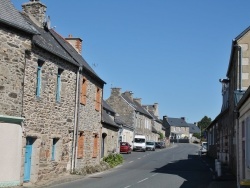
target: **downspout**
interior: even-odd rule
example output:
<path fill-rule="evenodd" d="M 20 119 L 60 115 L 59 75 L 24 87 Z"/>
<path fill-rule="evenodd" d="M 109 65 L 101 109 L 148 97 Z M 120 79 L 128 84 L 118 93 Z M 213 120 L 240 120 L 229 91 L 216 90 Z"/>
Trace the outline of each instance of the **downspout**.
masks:
<path fill-rule="evenodd" d="M 75 168 L 76 156 L 77 139 L 78 130 L 79 110 L 78 108 L 79 104 L 79 77 L 81 69 L 81 68 L 80 66 L 78 72 L 77 70 L 76 91 L 75 106 L 74 121 L 73 138 L 73 144 L 72 148 L 73 147 L 71 163 L 71 173 L 73 173 Z"/>
<path fill-rule="evenodd" d="M 238 54 L 239 60 L 238 58 L 239 64 L 239 91 L 243 90 L 242 89 L 242 50 L 240 45 L 237 45 L 238 49 Z"/>

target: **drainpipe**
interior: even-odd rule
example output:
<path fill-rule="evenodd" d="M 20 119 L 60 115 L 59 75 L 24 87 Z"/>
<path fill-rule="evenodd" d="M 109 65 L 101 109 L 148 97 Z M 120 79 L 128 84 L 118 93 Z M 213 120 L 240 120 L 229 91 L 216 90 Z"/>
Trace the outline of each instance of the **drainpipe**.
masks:
<path fill-rule="evenodd" d="M 78 130 L 79 110 L 78 108 L 79 104 L 79 82 L 80 84 L 79 80 L 81 68 L 80 66 L 78 72 L 77 70 L 76 90 L 75 107 L 74 119 L 74 123 L 73 138 L 72 155 L 71 164 L 71 172 L 72 174 L 75 168 L 76 156 L 77 139 Z"/>
<path fill-rule="evenodd" d="M 239 59 L 238 58 L 239 70 L 239 91 L 243 90 L 242 89 L 242 51 L 241 46 L 237 44 L 236 47 L 237 45 L 238 51 L 238 57 Z"/>

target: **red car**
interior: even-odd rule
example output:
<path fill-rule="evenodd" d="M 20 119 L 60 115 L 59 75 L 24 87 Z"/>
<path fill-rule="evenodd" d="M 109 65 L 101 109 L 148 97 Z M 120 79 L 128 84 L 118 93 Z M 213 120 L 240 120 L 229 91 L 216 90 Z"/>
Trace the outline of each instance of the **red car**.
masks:
<path fill-rule="evenodd" d="M 125 153 L 129 154 L 130 153 L 131 155 L 132 148 L 131 150 L 131 145 L 127 142 L 121 142 L 120 145 L 120 153 Z"/>

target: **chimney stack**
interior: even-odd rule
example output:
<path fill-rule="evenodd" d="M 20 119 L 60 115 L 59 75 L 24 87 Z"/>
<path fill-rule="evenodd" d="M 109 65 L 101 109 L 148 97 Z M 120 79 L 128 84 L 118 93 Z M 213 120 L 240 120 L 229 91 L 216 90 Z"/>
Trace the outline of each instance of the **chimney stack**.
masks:
<path fill-rule="evenodd" d="M 132 100 L 133 100 L 133 95 L 132 91 L 125 91 L 123 94 Z"/>
<path fill-rule="evenodd" d="M 46 19 L 46 9 L 47 7 L 38 0 L 30 0 L 30 2 L 23 4 L 22 7 L 23 11 L 29 15 L 29 16 L 33 16 L 31 17 L 30 17 L 39 27 L 43 27 Z M 33 20 L 32 17 L 34 18 Z"/>
<path fill-rule="evenodd" d="M 114 96 L 119 96 L 122 94 L 120 92 L 121 88 L 111 88 L 111 95 Z"/>
<path fill-rule="evenodd" d="M 67 37 L 69 38 L 65 38 L 66 41 L 70 43 L 79 54 L 83 53 L 82 52 L 82 39 L 77 37 L 73 37 L 71 34 Z"/>
<path fill-rule="evenodd" d="M 134 98 L 134 102 L 135 101 L 141 105 L 141 98 Z"/>

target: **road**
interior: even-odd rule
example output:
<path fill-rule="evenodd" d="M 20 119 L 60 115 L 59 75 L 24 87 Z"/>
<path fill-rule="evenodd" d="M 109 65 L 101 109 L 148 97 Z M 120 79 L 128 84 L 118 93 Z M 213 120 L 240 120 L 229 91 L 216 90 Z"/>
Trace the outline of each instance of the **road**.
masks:
<path fill-rule="evenodd" d="M 190 144 L 175 144 L 174 147 L 163 149 L 157 149 L 156 151 L 138 152 L 132 152 L 132 154 L 123 154 L 125 162 L 121 165 L 111 170 L 104 172 L 91 175 L 83 179 L 68 183 L 53 186 L 53 188 L 108 188 L 163 188 L 206 188 L 212 180 L 212 174 L 211 170 L 201 159 L 198 155 L 198 145 Z"/>

